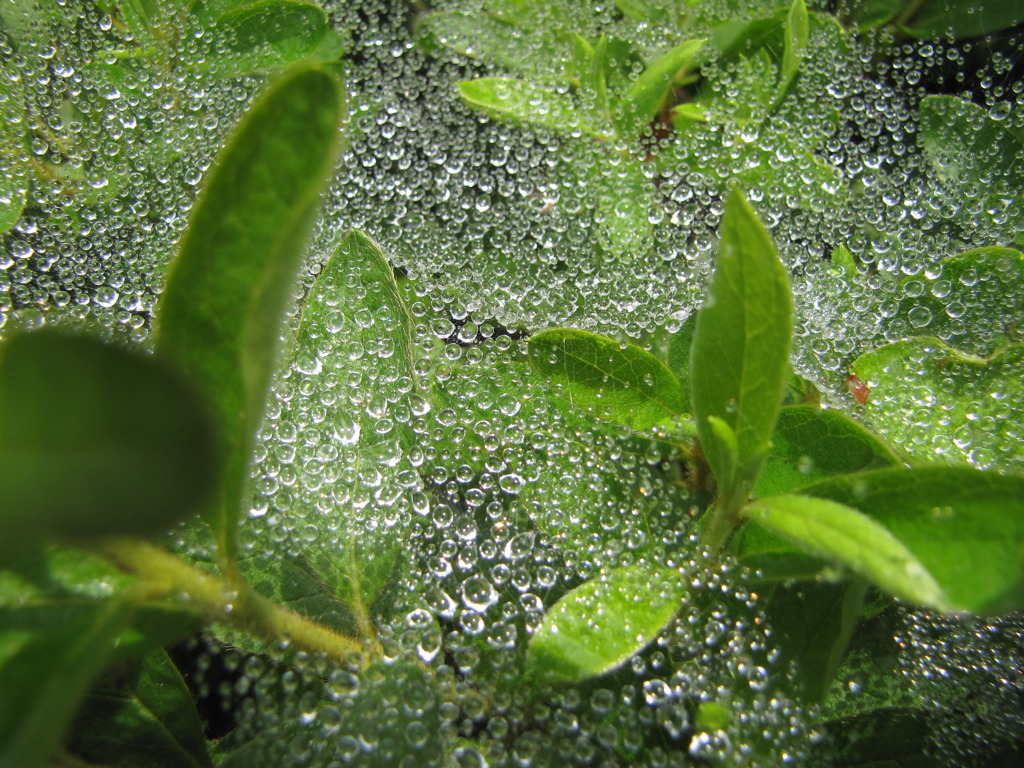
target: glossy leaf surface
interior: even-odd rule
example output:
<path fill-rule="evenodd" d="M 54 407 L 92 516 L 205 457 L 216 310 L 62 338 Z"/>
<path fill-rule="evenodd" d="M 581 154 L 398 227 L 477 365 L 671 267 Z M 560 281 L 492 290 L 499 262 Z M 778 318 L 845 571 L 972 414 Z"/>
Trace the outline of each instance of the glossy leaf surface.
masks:
<path fill-rule="evenodd" d="M 563 387 L 563 396 L 572 403 L 588 410 L 596 417 L 640 430 L 649 428 L 660 421 L 686 412 L 685 399 L 677 381 L 669 369 L 653 355 L 638 347 L 585 331 L 553 329 L 534 334 L 529 340 L 529 353 L 531 362 L 539 374 Z"/>
<path fill-rule="evenodd" d="M 651 642 L 679 610 L 683 592 L 679 577 L 673 573 L 639 566 L 612 569 L 572 590 L 547 611 L 540 627 L 530 641 L 527 658 L 528 672 L 543 681 L 551 683 L 578 682 L 616 669 Z"/>
<path fill-rule="evenodd" d="M 215 407 L 219 425 L 229 441 L 224 462 L 226 475 L 217 501 L 207 512 L 219 543 L 229 555 L 235 551 L 235 530 L 245 498 L 252 442 L 263 416 L 265 398 L 276 360 L 280 327 L 322 188 L 333 167 L 339 144 L 339 129 L 344 113 L 339 85 L 331 76 L 314 69 L 298 69 L 276 80 L 248 112 L 214 165 L 192 214 L 159 306 L 158 353 L 179 362 Z"/>
<path fill-rule="evenodd" d="M 527 81 L 507 78 L 480 78 L 475 80 L 459 82 L 457 86 L 460 96 L 469 107 L 479 110 L 494 118 L 532 126 L 547 128 L 559 132 L 567 133 L 579 130 L 592 135 L 605 135 L 611 128 L 594 122 L 592 115 L 581 113 L 573 99 L 567 94 L 539 86 Z"/>
<path fill-rule="evenodd" d="M 0 520 L 10 542 L 21 536 L 77 536 L 157 533 L 194 514 L 212 497 L 217 481 L 217 441 L 208 410 L 192 386 L 166 364 L 143 353 L 135 353 L 95 340 L 47 330 L 10 337 L 0 348 L 0 492 Z"/>
<path fill-rule="evenodd" d="M 632 132 L 640 129 L 657 115 L 675 76 L 681 71 L 692 64 L 704 45 L 704 40 L 696 39 L 683 42 L 667 51 L 654 60 L 633 83 L 622 97 L 618 106 L 620 115 L 619 124 L 628 132 Z"/>
<path fill-rule="evenodd" d="M 852 507 L 829 500 L 800 495 L 780 495 L 756 500 L 743 509 L 744 516 L 810 553 L 849 568 L 891 594 L 912 603 L 947 611 L 949 604 L 941 587 L 907 547 L 882 525 Z"/>
<path fill-rule="evenodd" d="M 765 229 L 740 191 L 735 188 L 729 195 L 722 223 L 716 268 L 707 300 L 697 317 L 691 360 L 692 404 L 700 438 L 715 476 L 724 474 L 726 459 L 712 436 L 709 416 L 721 419 L 736 436 L 738 466 L 730 488 L 722 488 L 724 495 L 743 497 L 754 482 L 767 452 L 785 386 L 792 329 L 792 304 L 786 271 Z"/>

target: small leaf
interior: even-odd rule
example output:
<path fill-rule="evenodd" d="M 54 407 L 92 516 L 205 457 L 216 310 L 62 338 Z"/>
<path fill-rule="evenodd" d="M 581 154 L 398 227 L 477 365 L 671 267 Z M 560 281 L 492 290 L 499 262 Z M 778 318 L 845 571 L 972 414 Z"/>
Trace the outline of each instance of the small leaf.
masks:
<path fill-rule="evenodd" d="M 578 682 L 603 674 L 620 666 L 650 643 L 675 615 L 684 596 L 679 576 L 672 572 L 635 566 L 610 570 L 574 589 L 560 599 L 546 614 L 540 627 L 530 641 L 527 656 L 527 671 L 548 683 Z"/>
<path fill-rule="evenodd" d="M 50 764 L 49 759 L 58 747 L 92 681 L 105 666 L 114 649 L 114 639 L 127 622 L 128 610 L 123 602 L 97 602 L 79 618 L 34 636 L 0 668 L 0 768 L 40 768 Z"/>
<path fill-rule="evenodd" d="M 177 669 L 162 649 L 148 655 L 141 661 L 118 668 L 98 682 L 85 698 L 68 738 L 68 747 L 71 752 L 97 765 L 143 765 L 153 768 L 205 768 L 212 766 L 203 732 L 203 727 L 190 692 Z"/>
<path fill-rule="evenodd" d="M 671 86 L 673 79 L 679 72 L 692 64 L 706 41 L 702 39 L 687 40 L 669 50 L 650 63 L 644 71 L 633 83 L 618 103 L 616 122 L 626 135 L 639 131 L 657 115 Z"/>
<path fill-rule="evenodd" d="M 594 416 L 640 430 L 647 429 L 662 420 L 685 413 L 685 398 L 672 372 L 653 355 L 638 347 L 585 331 L 552 329 L 532 335 L 528 343 L 531 363 L 540 374 L 564 388 L 564 396 L 571 402 L 592 412 Z"/>
<path fill-rule="evenodd" d="M 778 106 L 784 99 L 787 91 L 797 75 L 802 57 L 808 44 L 809 34 L 809 22 L 807 9 L 804 0 L 793 0 L 789 10 L 784 28 L 784 48 L 780 73 L 774 100 L 774 106 Z"/>
<path fill-rule="evenodd" d="M 906 546 L 882 525 L 854 508 L 829 500 L 799 495 L 783 495 L 759 499 L 744 507 L 742 514 L 767 529 L 793 542 L 803 550 L 849 568 L 891 594 L 909 602 L 948 611 L 949 603 L 942 589 L 925 567 Z"/>
<path fill-rule="evenodd" d="M 707 301 L 698 314 L 691 359 L 692 402 L 699 436 L 717 479 L 726 472 L 727 458 L 712 443 L 711 416 L 723 420 L 736 436 L 738 466 L 728 487 L 718 480 L 721 493 L 741 503 L 753 485 L 767 452 L 785 387 L 793 322 L 790 291 L 786 272 L 763 225 L 737 188 L 729 196 L 722 222 L 717 263 Z"/>
<path fill-rule="evenodd" d="M 853 372 L 868 388 L 865 409 L 869 420 L 885 427 L 885 437 L 916 459 L 929 462 L 944 461 L 987 468 L 1024 469 L 1024 450 L 1017 425 L 1024 422 L 1024 344 L 1012 345 L 987 358 L 974 356 L 952 348 L 936 338 L 919 337 L 886 345 L 859 357 L 852 365 Z"/>
<path fill-rule="evenodd" d="M 195 513 L 210 499 L 216 486 L 217 441 L 205 404 L 181 376 L 157 359 L 90 339 L 49 331 L 15 335 L 0 346 L 0 484 L 0 517 L 8 542 L 23 536 L 55 536 L 68 537 L 122 534 L 153 534 Z"/>
<path fill-rule="evenodd" d="M 263 415 L 270 378 L 276 366 L 276 350 L 282 320 L 322 188 L 332 169 L 339 147 L 339 127 L 344 113 L 340 89 L 335 79 L 315 69 L 299 69 L 277 79 L 251 108 L 219 157 L 192 212 L 159 307 L 158 353 L 179 362 L 215 406 L 219 424 L 229 443 L 224 460 L 226 475 L 217 501 L 206 512 L 226 557 L 236 551 L 236 527 L 246 498 L 252 442 Z"/>
<path fill-rule="evenodd" d="M 804 486 L 800 492 L 856 507 L 885 527 L 908 548 L 939 583 L 953 607 L 977 613 L 998 613 L 1024 609 L 1024 477 L 942 466 L 910 469 L 887 469 L 835 477 Z"/>
<path fill-rule="evenodd" d="M 787 492 L 818 479 L 833 475 L 901 465 L 900 461 L 880 439 L 840 412 L 807 405 L 797 405 L 782 407 L 773 435 L 771 447 L 753 492 L 755 496 L 773 495 Z"/>
<path fill-rule="evenodd" d="M 221 77 L 236 77 L 247 74 L 271 72 L 300 62 L 316 50 L 329 31 L 329 20 L 325 11 L 312 3 L 295 0 L 260 0 L 235 9 L 218 18 L 210 33 L 210 51 L 196 68 Z"/>
<path fill-rule="evenodd" d="M 510 122 L 545 128 L 562 133 L 571 133 L 578 130 L 602 138 L 610 132 L 611 126 L 595 123 L 591 117 L 581 112 L 573 98 L 567 94 L 541 87 L 526 81 L 507 78 L 480 78 L 457 83 L 459 94 L 467 105 L 494 118 Z"/>

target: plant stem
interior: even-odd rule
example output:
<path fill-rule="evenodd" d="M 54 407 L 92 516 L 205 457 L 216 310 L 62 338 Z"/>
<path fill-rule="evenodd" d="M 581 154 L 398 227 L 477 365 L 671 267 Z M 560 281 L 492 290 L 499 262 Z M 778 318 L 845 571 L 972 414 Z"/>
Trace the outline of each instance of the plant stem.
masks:
<path fill-rule="evenodd" d="M 706 524 L 702 527 L 699 538 L 699 549 L 709 552 L 708 556 L 712 561 L 716 560 L 720 552 L 725 546 L 733 533 L 742 521 L 738 513 L 717 504 L 707 512 L 709 518 Z"/>
<path fill-rule="evenodd" d="M 138 576 L 141 581 L 142 592 L 149 599 L 165 597 L 185 597 L 206 619 L 257 634 L 271 641 L 286 639 L 308 651 L 324 654 L 340 662 L 364 661 L 370 656 L 380 656 L 380 646 L 369 636 L 363 641 L 340 634 L 295 613 L 254 592 L 244 583 L 229 583 L 220 577 L 204 572 L 173 555 L 144 541 L 131 539 L 107 539 L 98 546 L 99 551 L 124 570 Z"/>

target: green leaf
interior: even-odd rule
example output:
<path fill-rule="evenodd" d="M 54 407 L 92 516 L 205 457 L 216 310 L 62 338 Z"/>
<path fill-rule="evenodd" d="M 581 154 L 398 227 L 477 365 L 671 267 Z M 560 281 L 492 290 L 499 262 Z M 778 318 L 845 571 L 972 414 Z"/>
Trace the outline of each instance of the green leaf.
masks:
<path fill-rule="evenodd" d="M 206 408 L 191 386 L 159 360 L 94 340 L 51 331 L 14 335 L 0 349 L 0 495 L 4 500 L 0 517 L 8 542 L 23 536 L 72 537 L 117 534 L 152 534 L 194 514 L 209 500 L 216 486 L 217 440 Z"/>
<path fill-rule="evenodd" d="M 692 402 L 699 435 L 722 494 L 740 504 L 753 485 L 767 452 L 785 387 L 793 322 L 790 291 L 786 272 L 763 226 L 738 188 L 729 194 L 721 226 L 717 264 L 707 301 L 698 314 L 691 359 Z M 711 416 L 722 420 L 735 435 L 738 465 L 727 487 L 720 478 L 726 476 L 728 459 L 718 441 L 712 438 Z"/>
<path fill-rule="evenodd" d="M 643 163 L 635 157 L 616 158 L 614 163 L 607 162 L 608 158 L 604 153 L 595 153 L 594 163 L 590 168 L 589 179 L 596 198 L 595 221 L 599 228 L 601 244 L 616 257 L 635 258 L 642 256 L 649 246 L 652 227 L 650 216 L 654 186 L 647 174 Z"/>
<path fill-rule="evenodd" d="M 224 461 L 226 475 L 217 501 L 206 512 L 226 557 L 232 557 L 236 547 L 236 528 L 246 497 L 252 443 L 263 416 L 269 380 L 276 366 L 276 349 L 281 324 L 323 185 L 331 172 L 339 149 L 339 127 L 345 113 L 337 80 L 315 69 L 299 69 L 277 79 L 251 108 L 219 157 L 194 208 L 176 260 L 171 269 L 160 307 L 157 352 L 180 363 L 215 406 L 220 428 L 229 440 Z"/>
<path fill-rule="evenodd" d="M 247 74 L 271 72 L 300 62 L 315 51 L 329 31 L 329 20 L 325 11 L 315 4 L 298 0 L 259 0 L 230 11 L 218 19 L 209 33 L 210 37 L 209 52 L 195 68 L 222 77 L 236 77 Z"/>
<path fill-rule="evenodd" d="M 822 702 L 840 667 L 844 654 L 859 620 L 868 584 L 863 579 L 855 578 L 845 582 L 805 581 L 771 585 L 760 604 L 767 617 L 774 641 L 784 660 L 796 663 L 796 680 L 804 701 Z"/>
<path fill-rule="evenodd" d="M 809 33 L 809 22 L 807 9 L 804 0 L 793 0 L 788 13 L 784 29 L 784 47 L 779 78 L 774 99 L 774 106 L 778 106 L 784 99 L 787 91 L 797 75 L 803 54 L 808 45 Z"/>
<path fill-rule="evenodd" d="M 75 620 L 34 636 L 14 654 L 0 670 L 0 763 L 0 768 L 43 768 L 60 745 L 64 735 L 93 679 L 101 672 L 114 649 L 114 639 L 127 622 L 128 612 L 126 605 L 118 601 L 96 602 L 87 613 Z"/>
<path fill-rule="evenodd" d="M 800 492 L 856 507 L 889 530 L 936 579 L 953 608 L 979 613 L 998 613 L 1024 609 L 1024 477 L 952 467 L 925 467 L 908 470 L 888 469 L 830 478 L 803 487 Z"/>
<path fill-rule="evenodd" d="M 847 567 L 891 594 L 909 602 L 948 611 L 950 604 L 942 589 L 927 569 L 902 542 L 877 521 L 847 505 L 824 499 L 800 495 L 782 495 L 759 499 L 744 507 L 742 514 L 767 529 L 793 542 L 809 553 Z"/>
<path fill-rule="evenodd" d="M 898 311 L 888 325 L 895 334 L 907 329 L 941 338 L 956 339 L 956 344 L 981 354 L 990 354 L 1007 343 L 1022 341 L 1024 330 L 1024 254 L 1017 250 L 999 247 L 988 247 L 968 251 L 942 261 L 939 269 L 931 268 L 922 274 L 904 279 L 901 286 L 903 296 Z"/>
<path fill-rule="evenodd" d="M 534 334 L 528 341 L 530 361 L 539 374 L 561 386 L 567 400 L 591 412 L 596 417 L 640 430 L 646 429 L 665 419 L 685 413 L 685 398 L 676 379 L 666 366 L 653 355 L 638 347 L 585 331 L 552 329 Z"/>
<path fill-rule="evenodd" d="M 937 460 L 986 468 L 1024 469 L 1024 452 L 1019 425 L 1024 423 L 1024 345 L 1012 345 L 987 358 L 974 356 L 952 348 L 936 338 L 920 337 L 889 344 L 859 357 L 852 365 L 853 372 L 869 388 L 865 408 L 868 419 L 884 427 L 884 436 L 914 458 L 925 462 Z"/>
<path fill-rule="evenodd" d="M 932 729 L 935 713 L 926 709 L 914 709 L 899 707 L 883 707 L 849 717 L 828 721 L 824 725 L 828 738 L 815 745 L 811 755 L 812 764 L 842 766 L 846 768 L 930 768 L 935 765 L 935 758 L 930 749 L 933 742 Z"/>
<path fill-rule="evenodd" d="M 610 570 L 570 591 L 548 610 L 539 628 L 530 641 L 527 656 L 527 672 L 548 683 L 579 682 L 615 669 L 639 652 L 659 634 L 679 609 L 683 594 L 679 576 L 673 572 L 637 566 Z"/>
<path fill-rule="evenodd" d="M 693 63 L 706 41 L 702 39 L 687 40 L 669 50 L 653 61 L 633 83 L 619 101 L 616 111 L 616 122 L 627 136 L 640 130 L 657 115 L 676 75 Z"/>
<path fill-rule="evenodd" d="M 526 81 L 507 78 L 480 78 L 457 83 L 459 94 L 468 106 L 499 120 L 544 128 L 563 133 L 581 132 L 598 137 L 605 137 L 611 132 L 611 126 L 593 120 L 591 111 L 579 109 L 574 99 L 568 94 L 535 85 Z"/>
<path fill-rule="evenodd" d="M 165 651 L 159 649 L 138 662 L 114 668 L 96 684 L 85 698 L 68 738 L 68 750 L 96 765 L 123 766 L 144 765 L 153 768 L 204 768 L 212 765 L 207 749 L 201 722 L 190 692 Z"/>
<path fill-rule="evenodd" d="M 903 31 L 912 36 L 923 39 L 930 38 L 941 38 L 951 31 L 956 38 L 978 37 L 1009 28 L 1024 21 L 1024 6 L 1016 2 L 1007 2 L 1003 0 L 926 0 L 919 5 L 908 3 L 916 6 L 916 11 L 910 21 L 899 26 Z"/>
<path fill-rule="evenodd" d="M 785 406 L 780 410 L 769 453 L 753 491 L 755 497 L 785 493 L 820 478 L 839 474 L 901 465 L 899 459 L 880 439 L 840 412 L 809 405 Z"/>
<path fill-rule="evenodd" d="M 854 0 L 843 8 L 843 22 L 849 26 L 853 26 L 859 31 L 865 31 L 876 28 L 893 20 L 905 5 L 904 0 Z"/>
<path fill-rule="evenodd" d="M 685 393 L 692 389 L 690 381 L 691 371 L 690 359 L 693 345 L 693 338 L 696 326 L 696 312 L 687 318 L 676 332 L 669 337 L 666 353 L 666 361 L 669 368 L 676 377 Z"/>

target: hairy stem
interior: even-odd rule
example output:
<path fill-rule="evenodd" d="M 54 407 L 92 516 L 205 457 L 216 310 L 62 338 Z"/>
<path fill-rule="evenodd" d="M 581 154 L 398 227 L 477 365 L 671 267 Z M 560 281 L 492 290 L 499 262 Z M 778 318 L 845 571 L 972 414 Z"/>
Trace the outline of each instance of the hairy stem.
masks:
<path fill-rule="evenodd" d="M 724 548 L 742 520 L 739 514 L 730 508 L 715 504 L 707 513 L 708 519 L 701 529 L 699 537 L 699 547 L 706 552 L 711 560 L 716 560 L 720 552 Z"/>
<path fill-rule="evenodd" d="M 324 654 L 343 663 L 361 662 L 380 654 L 380 646 L 369 636 L 363 641 L 340 634 L 287 609 L 255 593 L 243 582 L 228 582 L 220 577 L 205 572 L 169 553 L 144 541 L 131 539 L 108 539 L 99 545 L 98 550 L 124 570 L 139 577 L 141 590 L 148 599 L 167 597 L 182 597 L 207 619 L 253 633 L 271 641 L 286 639 L 307 651 Z"/>

